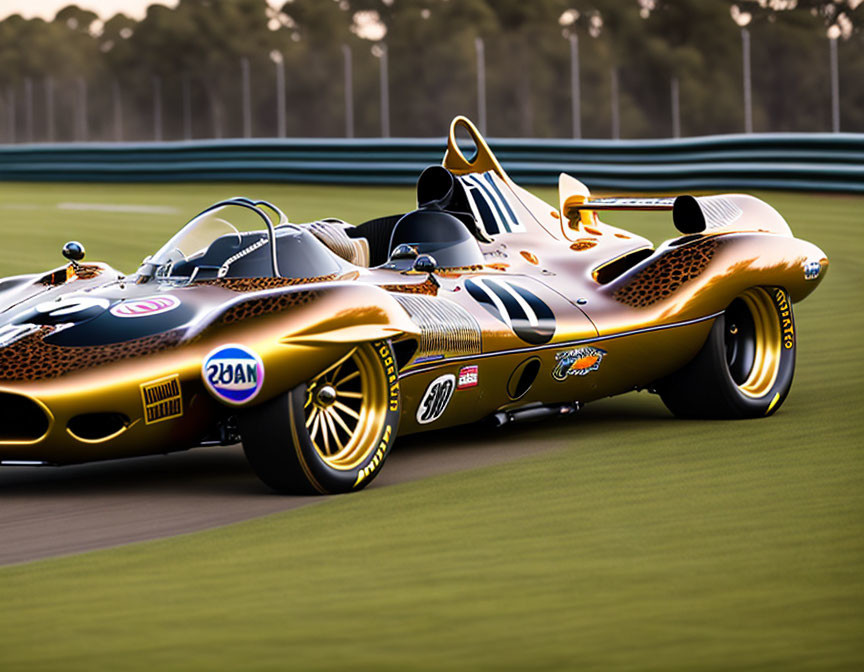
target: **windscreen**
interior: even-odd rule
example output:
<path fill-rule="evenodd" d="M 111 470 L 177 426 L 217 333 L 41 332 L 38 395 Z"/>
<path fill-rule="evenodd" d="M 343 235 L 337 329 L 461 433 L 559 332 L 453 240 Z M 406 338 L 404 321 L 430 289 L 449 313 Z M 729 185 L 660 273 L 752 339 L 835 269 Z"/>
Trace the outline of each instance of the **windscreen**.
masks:
<path fill-rule="evenodd" d="M 191 282 L 227 278 L 256 278 L 269 277 L 306 278 L 326 276 L 340 272 L 341 265 L 337 257 L 305 229 L 288 223 L 282 212 L 270 205 L 238 198 L 215 205 L 194 218 L 164 245 L 154 256 L 147 260 L 139 271 L 143 277 L 154 277 L 173 282 Z M 260 208 L 262 204 L 272 209 L 281 222 L 275 227 Z"/>
<path fill-rule="evenodd" d="M 151 258 L 149 262 L 168 271 L 167 267 L 183 262 L 188 262 L 203 257 L 215 240 L 227 235 L 236 236 L 238 243 L 243 232 L 266 230 L 267 219 L 255 209 L 235 204 L 226 204 L 209 209 L 195 217 L 174 236 Z"/>

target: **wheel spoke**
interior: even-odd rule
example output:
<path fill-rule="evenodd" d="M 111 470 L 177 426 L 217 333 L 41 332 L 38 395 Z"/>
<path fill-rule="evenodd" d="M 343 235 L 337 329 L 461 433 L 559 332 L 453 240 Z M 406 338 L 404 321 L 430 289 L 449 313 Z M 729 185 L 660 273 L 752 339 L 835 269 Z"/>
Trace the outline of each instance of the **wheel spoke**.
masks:
<path fill-rule="evenodd" d="M 319 429 L 321 416 L 317 415 L 313 423 L 310 433 L 310 439 L 315 443 L 315 438 Z"/>
<path fill-rule="evenodd" d="M 340 439 L 337 431 L 333 422 L 333 414 L 332 409 L 327 409 L 324 414 L 328 426 L 331 434 L 337 445 L 340 452 L 344 447 L 344 445 Z"/>
<path fill-rule="evenodd" d="M 312 425 L 313 421 L 317 416 L 319 412 L 319 407 L 313 407 L 313 409 L 306 421 L 306 427 L 308 428 Z"/>
<path fill-rule="evenodd" d="M 338 423 L 350 438 L 353 434 L 353 430 L 349 429 L 339 412 L 333 409 L 332 415 L 333 419 Z"/>
<path fill-rule="evenodd" d="M 359 370 L 353 372 L 341 380 L 333 384 L 333 386 L 338 388 L 339 386 L 348 382 L 356 377 L 360 375 Z"/>
<path fill-rule="evenodd" d="M 343 366 L 347 360 L 343 358 L 338 364 L 332 371 L 328 374 L 327 379 L 330 384 L 337 378 Z"/>
<path fill-rule="evenodd" d="M 342 398 L 361 399 L 363 398 L 363 394 L 359 392 L 339 392 L 338 397 Z"/>
<path fill-rule="evenodd" d="M 322 378 L 338 367 L 339 367 L 357 351 L 357 347 L 353 348 L 345 355 L 316 376 L 316 381 Z"/>
<path fill-rule="evenodd" d="M 321 420 L 321 426 L 322 434 L 324 442 L 324 448 L 325 452 L 328 456 L 332 454 L 330 448 L 329 436 L 329 432 L 325 421 Z M 326 412 L 322 412 L 321 417 L 326 418 Z"/>
<path fill-rule="evenodd" d="M 333 407 L 337 408 L 355 419 L 359 421 L 360 415 L 353 409 L 337 400 L 334 402 Z"/>

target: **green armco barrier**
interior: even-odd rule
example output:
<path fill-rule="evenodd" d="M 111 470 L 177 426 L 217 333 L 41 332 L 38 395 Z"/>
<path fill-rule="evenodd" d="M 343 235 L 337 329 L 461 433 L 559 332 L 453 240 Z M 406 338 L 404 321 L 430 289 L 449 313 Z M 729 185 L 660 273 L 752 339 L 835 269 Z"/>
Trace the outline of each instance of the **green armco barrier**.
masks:
<path fill-rule="evenodd" d="M 807 133 L 803 134 L 747 134 L 659 140 L 567 140 L 491 138 L 488 142 L 512 178 L 524 184 L 555 184 L 560 172 L 567 172 L 595 189 L 667 191 L 755 188 L 864 192 L 864 134 Z M 0 145 L 0 181 L 168 182 L 187 181 L 256 181 L 365 184 L 412 184 L 424 167 L 440 162 L 446 145 L 445 138 L 383 139 L 268 139 L 263 138 L 164 142 Z"/>

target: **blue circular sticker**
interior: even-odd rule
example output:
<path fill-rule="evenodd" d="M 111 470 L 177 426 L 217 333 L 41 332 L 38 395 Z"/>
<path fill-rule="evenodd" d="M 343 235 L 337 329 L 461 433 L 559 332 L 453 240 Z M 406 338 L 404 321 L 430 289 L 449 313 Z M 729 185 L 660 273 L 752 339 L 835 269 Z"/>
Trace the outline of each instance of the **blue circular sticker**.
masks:
<path fill-rule="evenodd" d="M 251 350 L 241 345 L 232 344 L 219 347 L 210 353 L 204 360 L 202 368 L 202 375 L 206 386 L 213 395 L 230 404 L 243 404 L 254 398 L 262 388 L 264 377 L 264 367 L 261 358 Z"/>

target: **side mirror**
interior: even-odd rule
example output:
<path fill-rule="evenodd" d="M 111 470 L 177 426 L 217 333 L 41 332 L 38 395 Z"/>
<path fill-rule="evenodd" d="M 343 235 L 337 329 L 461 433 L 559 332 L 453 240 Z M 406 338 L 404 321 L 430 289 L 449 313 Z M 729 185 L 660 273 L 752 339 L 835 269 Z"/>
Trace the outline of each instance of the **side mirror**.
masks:
<path fill-rule="evenodd" d="M 417 250 L 409 244 L 400 244 L 393 249 L 390 255 L 390 260 L 413 259 L 417 257 Z"/>
<path fill-rule="evenodd" d="M 69 241 L 62 247 L 62 254 L 66 259 L 70 261 L 73 270 L 76 274 L 80 269 L 79 262 L 85 257 L 85 248 L 80 242 L 74 241 Z"/>
<path fill-rule="evenodd" d="M 76 241 L 69 241 L 62 247 L 62 256 L 74 264 L 84 259 L 85 255 L 85 249 L 83 245 Z"/>
<path fill-rule="evenodd" d="M 413 264 L 412 269 L 413 271 L 421 273 L 431 273 L 435 271 L 437 267 L 437 263 L 433 256 L 424 254 L 417 257 Z"/>

